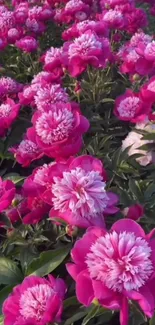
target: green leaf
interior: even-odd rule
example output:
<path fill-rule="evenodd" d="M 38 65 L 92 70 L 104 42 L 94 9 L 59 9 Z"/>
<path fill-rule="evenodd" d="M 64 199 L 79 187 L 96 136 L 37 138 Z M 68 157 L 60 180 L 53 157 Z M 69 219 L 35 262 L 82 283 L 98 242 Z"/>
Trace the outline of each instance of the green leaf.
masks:
<path fill-rule="evenodd" d="M 26 178 L 23 176 L 21 176 L 17 173 L 9 173 L 7 174 L 2 178 L 5 180 L 10 180 L 15 184 L 19 183 L 20 182 Z"/>
<path fill-rule="evenodd" d="M 23 278 L 22 274 L 20 270 L 17 266 L 15 262 L 9 259 L 4 257 L 0 257 L 0 284 L 4 284 L 13 285 L 20 283 L 23 279 Z"/>
<path fill-rule="evenodd" d="M 155 316 L 153 316 L 153 318 L 151 318 L 150 322 L 149 320 L 149 325 L 155 325 Z"/>
<path fill-rule="evenodd" d="M 87 313 L 87 311 L 82 311 L 80 312 L 79 312 L 66 320 L 67 321 L 63 324 L 66 325 L 70 325 L 79 320 L 83 318 Z"/>
<path fill-rule="evenodd" d="M 149 133 L 145 135 L 144 135 L 142 139 L 145 140 L 155 140 L 155 132 L 153 133 Z"/>
<path fill-rule="evenodd" d="M 86 325 L 92 318 L 94 318 L 99 311 L 100 310 L 100 306 L 98 305 L 93 305 L 91 309 L 87 315 L 84 319 L 82 323 L 82 325 Z"/>
<path fill-rule="evenodd" d="M 2 307 L 5 300 L 12 291 L 12 290 L 14 286 L 12 286 L 8 285 L 10 286 L 5 286 L 0 292 L 0 315 L 2 312 Z"/>
<path fill-rule="evenodd" d="M 64 301 L 64 309 L 69 308 L 67 307 L 78 305 L 79 303 L 76 297 L 77 296 L 73 296 L 68 298 Z"/>
<path fill-rule="evenodd" d="M 131 192 L 136 198 L 141 203 L 143 203 L 143 194 L 139 185 L 138 181 L 134 180 L 135 179 L 130 179 L 129 182 L 129 187 Z"/>
<path fill-rule="evenodd" d="M 44 276 L 50 273 L 58 267 L 62 262 L 68 254 L 70 250 L 70 247 L 66 247 L 54 250 L 46 251 L 47 252 L 42 252 L 38 258 L 34 259 L 27 269 L 27 275 L 31 275 Z"/>
<path fill-rule="evenodd" d="M 3 325 L 4 323 L 4 319 L 3 315 L 0 315 L 0 325 Z"/>

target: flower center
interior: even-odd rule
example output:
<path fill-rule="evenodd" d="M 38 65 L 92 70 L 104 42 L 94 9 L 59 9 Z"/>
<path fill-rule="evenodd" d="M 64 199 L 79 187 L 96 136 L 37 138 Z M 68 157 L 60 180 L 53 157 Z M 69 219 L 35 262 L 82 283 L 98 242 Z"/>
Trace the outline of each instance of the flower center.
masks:
<path fill-rule="evenodd" d="M 128 232 L 123 232 L 119 234 L 114 231 L 103 236 L 99 237 L 96 241 L 92 246 L 89 253 L 87 254 L 86 261 L 90 274 L 91 278 L 102 281 L 110 290 L 122 292 L 124 289 L 128 291 L 133 290 L 137 290 L 144 285 L 151 275 L 153 271 L 153 267 L 151 259 L 151 249 L 148 244 L 146 240 L 140 237 L 135 237 L 134 233 Z"/>
<path fill-rule="evenodd" d="M 4 104 L 0 105 L 0 117 L 8 117 L 10 113 L 12 110 L 11 106 L 8 104 Z"/>
<path fill-rule="evenodd" d="M 63 111 L 59 109 L 58 110 L 54 109 L 53 110 L 48 112 L 49 113 L 42 113 L 42 114 L 38 119 L 36 123 L 36 131 L 38 135 L 44 143 L 48 144 L 52 144 L 54 142 L 61 141 L 69 136 L 71 129 L 72 131 L 74 119 L 73 114 L 69 110 L 64 108 Z"/>
<path fill-rule="evenodd" d="M 20 310 L 19 310 L 21 315 L 26 319 L 31 318 L 33 318 L 39 321 L 40 321 L 46 309 L 47 303 L 49 299 L 50 299 L 53 293 L 53 289 L 50 286 L 46 284 L 38 284 L 40 285 L 36 285 L 33 287 L 29 288 L 22 294 L 19 302 Z"/>
<path fill-rule="evenodd" d="M 132 117 L 130 118 L 134 117 L 136 111 L 139 106 L 140 102 L 140 99 L 136 97 L 128 97 L 123 100 L 122 100 L 117 109 L 120 115 L 120 116 L 125 117 Z"/>
<path fill-rule="evenodd" d="M 23 154 L 33 154 L 39 151 L 37 150 L 39 149 L 35 143 L 29 140 L 23 140 L 20 144 L 18 148 L 19 151 Z"/>
<path fill-rule="evenodd" d="M 54 183 L 52 186 L 52 193 L 54 194 L 54 198 L 52 198 L 54 209 L 63 212 L 69 209 L 79 217 L 89 218 L 99 216 L 97 215 L 103 212 L 107 205 L 108 200 L 109 200 L 105 190 L 106 185 L 99 173 L 95 171 L 86 172 L 86 171 L 82 169 L 77 167 L 77 168 L 68 172 L 64 172 L 62 178 L 58 177 L 54 177 Z"/>
<path fill-rule="evenodd" d="M 69 58 L 71 58 L 76 55 L 87 55 L 91 50 L 100 49 L 102 48 L 102 43 L 99 41 L 97 39 L 92 33 L 92 35 L 88 34 L 83 34 L 83 35 L 75 39 L 73 43 L 69 46 L 68 53 Z"/>

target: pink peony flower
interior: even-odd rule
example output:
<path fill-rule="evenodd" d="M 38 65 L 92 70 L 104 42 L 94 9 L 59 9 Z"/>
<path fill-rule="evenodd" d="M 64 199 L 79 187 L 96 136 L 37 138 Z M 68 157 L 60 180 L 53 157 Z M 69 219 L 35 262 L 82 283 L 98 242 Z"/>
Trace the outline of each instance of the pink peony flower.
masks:
<path fill-rule="evenodd" d="M 79 301 L 86 306 L 90 305 L 96 298 L 100 305 L 111 310 L 120 310 L 120 325 L 128 325 L 128 301 L 132 300 L 138 303 L 145 315 L 151 318 L 154 314 L 155 302 L 155 282 L 154 278 L 155 272 L 155 241 L 152 237 L 154 233 L 154 229 L 150 234 L 146 235 L 143 229 L 135 221 L 128 219 L 116 221 L 109 232 L 103 229 L 95 227 L 90 228 L 82 238 L 76 242 L 71 254 L 74 264 L 67 264 L 67 270 L 76 282 L 76 293 Z"/>
<path fill-rule="evenodd" d="M 107 24 L 102 21 L 86 20 L 82 21 L 84 22 L 80 22 L 76 24 L 66 30 L 62 33 L 62 38 L 66 41 L 71 40 L 82 35 L 84 33 L 89 30 L 96 33 L 97 36 L 102 37 L 108 37 L 109 33 L 109 31 L 107 25 Z"/>
<path fill-rule="evenodd" d="M 132 90 L 127 90 L 124 94 L 116 98 L 115 102 L 115 106 L 114 113 L 120 120 L 129 121 L 134 123 L 142 121 L 147 117 L 151 109 L 151 107 L 150 103 L 144 102 L 140 96 L 139 94 L 132 92 Z"/>
<path fill-rule="evenodd" d="M 56 103 L 55 105 L 51 105 L 50 109 L 46 111 L 37 111 L 33 116 L 32 121 L 34 126 L 29 131 L 30 136 L 35 137 L 35 141 L 41 149 L 47 156 L 55 158 L 62 157 L 68 157 L 75 154 L 79 152 L 81 148 L 83 143 L 82 136 L 88 130 L 89 126 L 89 122 L 85 117 L 81 115 L 79 107 L 76 103 Z"/>
<path fill-rule="evenodd" d="M 15 80 L 10 77 L 1 77 L 0 80 L 0 92 L 2 96 L 8 95 L 12 95 L 16 93 L 17 93 L 23 89 L 23 85 L 19 83 Z"/>
<path fill-rule="evenodd" d="M 83 156 L 75 158 L 71 158 L 67 161 L 65 161 L 54 163 L 40 167 L 34 171 L 32 175 L 24 182 L 24 189 L 25 193 L 31 193 L 31 196 L 36 195 L 53 207 L 50 212 L 51 218 L 56 217 L 63 219 L 70 225 L 86 228 L 92 225 L 98 225 L 104 228 L 104 220 L 103 216 L 110 214 L 115 214 L 119 209 L 115 206 L 118 202 L 118 197 L 114 193 L 108 192 L 105 190 L 107 177 L 101 161 L 90 156 Z"/>
<path fill-rule="evenodd" d="M 36 106 L 39 111 L 42 111 L 50 109 L 51 105 L 59 102 L 63 103 L 67 103 L 69 101 L 69 97 L 65 90 L 65 89 L 62 88 L 60 84 L 48 84 L 48 83 L 39 88 L 38 86 L 38 91 L 37 91 L 35 96 L 34 97 Z"/>
<path fill-rule="evenodd" d="M 76 77 L 86 70 L 87 66 L 90 65 L 96 68 L 101 68 L 105 67 L 107 62 L 111 57 L 109 42 L 106 38 L 99 38 L 96 34 L 89 30 L 89 31 L 86 32 L 81 36 L 77 38 L 72 42 L 66 42 L 64 46 L 64 51 L 63 62 L 64 64 L 68 69 L 71 76 Z"/>
<path fill-rule="evenodd" d="M 152 105 L 153 104 L 155 103 L 155 77 L 152 77 L 147 83 L 143 85 L 140 91 L 141 96 L 145 102 L 146 100 L 147 104 L 149 101 Z"/>
<path fill-rule="evenodd" d="M 45 63 L 44 64 L 44 70 L 51 72 L 51 73 L 53 76 L 53 77 L 52 81 L 56 81 L 60 79 L 60 77 L 64 74 L 63 72 L 61 60 L 62 54 L 62 48 L 57 48 L 51 47 L 41 58 L 41 62 Z"/>
<path fill-rule="evenodd" d="M 8 180 L 3 181 L 1 177 L 0 178 L 0 212 L 1 212 L 8 208 L 10 205 L 15 195 L 15 191 L 16 191 L 15 187 L 12 181 Z"/>
<path fill-rule="evenodd" d="M 23 167 L 27 167 L 35 160 L 42 158 L 44 154 L 35 142 L 35 138 L 34 140 L 28 133 L 27 136 L 23 141 L 22 139 L 21 143 L 17 146 L 13 147 L 8 150 L 13 153 L 16 160 L 20 165 L 21 163 Z"/>
<path fill-rule="evenodd" d="M 65 7 L 62 11 L 61 16 L 61 21 L 68 24 L 69 23 L 74 20 L 81 21 L 83 21 L 87 19 L 90 13 L 90 9 L 89 5 L 84 2 L 85 1 L 79 0 L 72 0 L 68 1 Z"/>
<path fill-rule="evenodd" d="M 30 53 L 37 50 L 38 46 L 38 44 L 35 38 L 30 36 L 26 36 L 22 38 L 21 39 L 16 41 L 15 45 L 20 49 L 28 53 Z"/>
<path fill-rule="evenodd" d="M 112 29 L 116 29 L 123 30 L 125 27 L 127 22 L 125 17 L 121 11 L 117 10 L 109 9 L 111 10 L 108 10 L 104 12 L 103 11 L 102 18 L 105 23 L 107 23 L 108 27 Z"/>
<path fill-rule="evenodd" d="M 18 115 L 20 107 L 20 105 L 15 103 L 12 99 L 8 98 L 4 103 L 0 105 L 0 135 L 1 137 L 5 136 L 5 135 L 7 131 L 11 126 L 16 119 Z"/>
<path fill-rule="evenodd" d="M 26 277 L 22 283 L 14 288 L 12 293 L 5 301 L 3 305 L 4 324 L 10 325 L 14 324 L 19 325 L 45 325 L 48 323 L 52 323 L 55 321 L 60 321 L 63 308 L 63 301 L 66 291 L 66 287 L 64 282 L 61 278 L 55 279 L 52 275 L 48 275 L 48 280 L 36 276 L 32 276 Z"/>
<path fill-rule="evenodd" d="M 18 28 L 12 28 L 10 29 L 9 29 L 7 34 L 8 40 L 9 42 L 14 44 L 17 40 L 19 40 L 22 34 L 22 30 Z"/>
<path fill-rule="evenodd" d="M 23 216 L 23 220 L 22 218 L 23 224 L 35 224 L 42 220 L 44 217 L 48 216 L 48 214 L 50 210 L 50 206 L 38 197 L 32 196 L 34 197 L 29 196 L 25 202 L 27 210 L 25 214 Z"/>
<path fill-rule="evenodd" d="M 144 209 L 142 205 L 138 204 L 135 204 L 129 207 L 124 209 L 123 213 L 126 218 L 131 219 L 136 221 L 140 219 L 144 214 Z"/>
<path fill-rule="evenodd" d="M 127 20 L 127 25 L 126 29 L 128 33 L 132 34 L 136 32 L 141 28 L 143 28 L 147 26 L 148 25 L 148 21 L 147 16 L 144 10 L 139 8 L 133 8 L 132 12 L 127 13 L 125 16 Z"/>

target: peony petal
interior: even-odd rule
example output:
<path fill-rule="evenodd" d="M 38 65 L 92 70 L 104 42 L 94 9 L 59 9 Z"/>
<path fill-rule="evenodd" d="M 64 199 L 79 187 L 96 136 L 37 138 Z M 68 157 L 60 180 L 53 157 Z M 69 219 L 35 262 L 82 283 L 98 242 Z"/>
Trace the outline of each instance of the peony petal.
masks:
<path fill-rule="evenodd" d="M 130 219 L 122 219 L 114 223 L 111 229 L 112 230 L 116 231 L 118 233 L 125 231 L 131 232 L 133 233 L 137 236 L 143 237 L 145 238 L 146 236 L 144 231 L 139 224 L 138 224 L 134 221 Z"/>
<path fill-rule="evenodd" d="M 67 263 L 66 266 L 68 272 L 72 278 L 76 281 L 77 277 L 78 276 L 80 272 L 84 270 L 84 267 L 81 265 L 76 265 L 72 263 Z"/>
<path fill-rule="evenodd" d="M 95 297 L 94 294 L 92 284 L 92 282 L 87 271 L 85 270 L 79 274 L 77 278 L 76 289 L 76 294 L 79 301 L 86 306 L 89 306 L 92 302 Z"/>

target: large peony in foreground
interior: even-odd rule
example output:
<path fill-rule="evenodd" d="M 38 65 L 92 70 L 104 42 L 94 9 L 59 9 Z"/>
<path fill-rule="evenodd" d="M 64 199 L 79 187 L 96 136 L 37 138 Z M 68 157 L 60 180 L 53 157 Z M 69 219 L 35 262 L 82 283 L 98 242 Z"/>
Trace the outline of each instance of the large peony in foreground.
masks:
<path fill-rule="evenodd" d="M 128 325 L 128 300 L 135 300 L 140 306 L 146 316 L 152 317 L 154 313 L 155 303 L 155 241 L 152 237 L 154 233 L 154 229 L 150 234 L 146 235 L 143 229 L 134 221 L 129 219 L 125 219 L 115 222 L 110 231 L 94 227 L 90 228 L 82 238 L 76 242 L 72 252 L 72 258 L 75 264 L 67 263 L 67 270 L 76 282 L 76 293 L 79 301 L 86 306 L 89 306 L 95 298 L 102 306 L 112 310 L 120 310 L 120 321 L 121 325 Z"/>
<path fill-rule="evenodd" d="M 49 275 L 48 280 L 36 276 L 32 276 L 25 278 L 23 282 L 19 285 L 14 288 L 12 293 L 5 301 L 3 305 L 4 325 L 44 325 L 55 322 L 59 322 L 61 320 L 62 308 L 63 308 L 62 304 L 66 290 L 65 282 L 61 279 L 56 279 L 51 275 Z"/>

